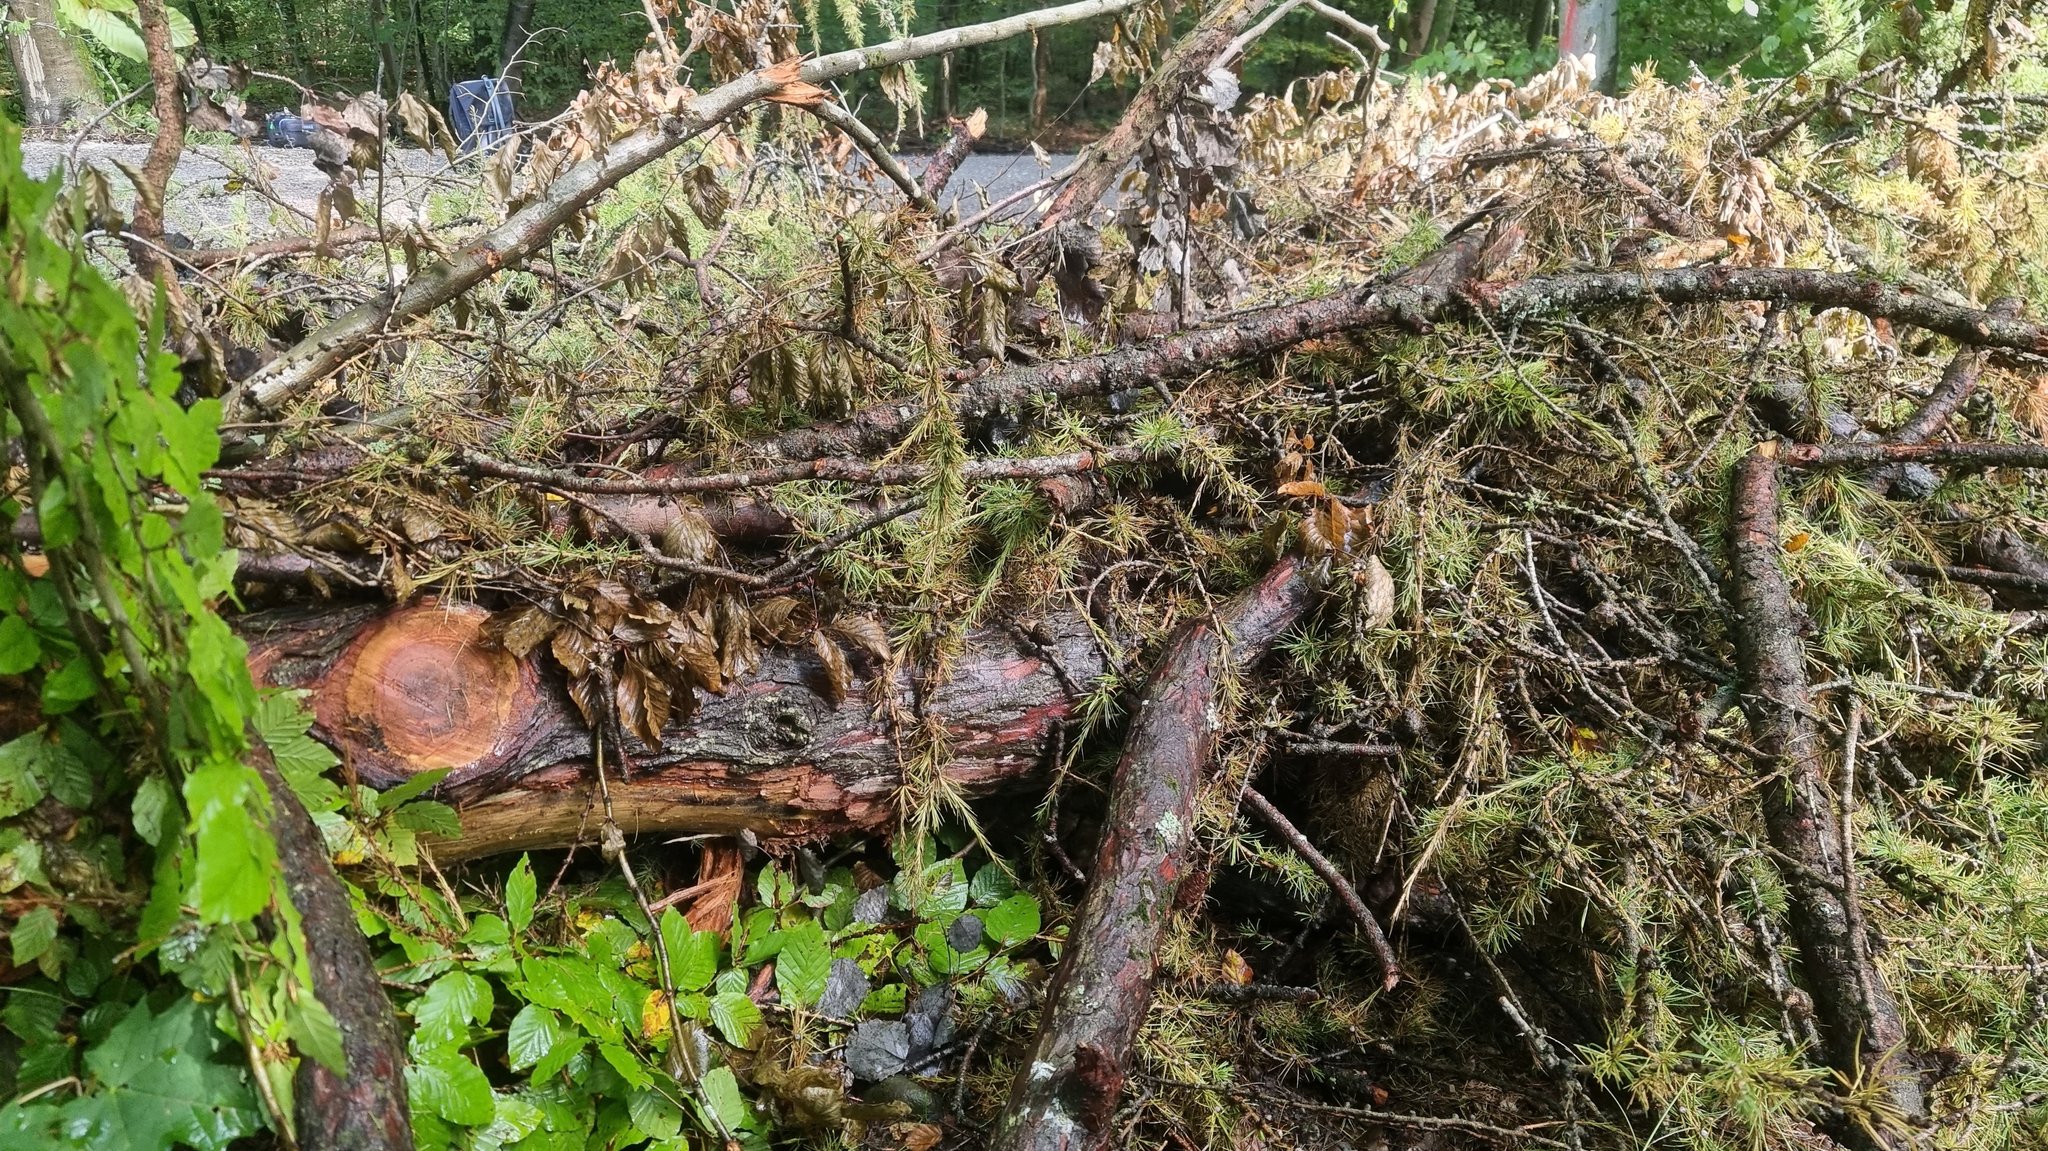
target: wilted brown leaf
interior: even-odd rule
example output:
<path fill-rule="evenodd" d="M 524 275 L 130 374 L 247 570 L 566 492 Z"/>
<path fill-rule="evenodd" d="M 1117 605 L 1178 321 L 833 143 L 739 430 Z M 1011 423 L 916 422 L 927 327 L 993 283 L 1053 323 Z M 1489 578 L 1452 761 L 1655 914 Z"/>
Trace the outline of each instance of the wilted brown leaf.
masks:
<path fill-rule="evenodd" d="M 799 614 L 805 605 L 794 596 L 773 596 L 756 607 L 753 612 L 753 625 L 772 643 L 794 643 L 804 631 Z"/>
<path fill-rule="evenodd" d="M 562 623 L 556 616 L 539 605 L 530 605 L 513 611 L 497 613 L 484 626 L 484 635 L 517 658 L 525 658 L 541 643 L 553 636 Z"/>
<path fill-rule="evenodd" d="M 1365 597 L 1365 623 L 1367 628 L 1375 630 L 1386 626 L 1393 619 L 1396 603 L 1396 589 L 1391 575 L 1376 554 L 1367 558 L 1360 567 L 1357 576 Z"/>
<path fill-rule="evenodd" d="M 667 725 L 671 704 L 671 689 L 667 682 L 652 672 L 640 659 L 628 659 L 614 685 L 615 704 L 622 725 L 635 733 L 650 748 L 660 747 L 662 729 Z"/>
<path fill-rule="evenodd" d="M 1281 484 L 1278 490 L 1281 495 L 1289 497 L 1319 498 L 1327 495 L 1327 488 L 1318 480 L 1298 480 Z"/>
<path fill-rule="evenodd" d="M 872 616 L 862 614 L 842 615 L 835 619 L 828 629 L 834 637 L 869 656 L 877 664 L 886 664 L 890 659 L 892 650 L 887 630 L 883 624 Z"/>
<path fill-rule="evenodd" d="M 822 666 L 827 698 L 835 709 L 845 702 L 853 676 L 844 652 L 824 631 L 815 631 L 812 637 L 812 647 Z"/>

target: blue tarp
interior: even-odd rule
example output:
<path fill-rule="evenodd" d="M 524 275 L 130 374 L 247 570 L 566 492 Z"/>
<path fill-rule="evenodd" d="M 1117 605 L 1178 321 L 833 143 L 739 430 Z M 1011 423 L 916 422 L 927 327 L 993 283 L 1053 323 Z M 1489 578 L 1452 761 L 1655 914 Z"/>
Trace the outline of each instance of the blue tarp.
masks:
<path fill-rule="evenodd" d="M 265 142 L 271 146 L 285 148 L 299 148 L 310 147 L 310 138 L 320 127 L 315 121 L 280 111 L 271 113 L 266 119 Z"/>
<path fill-rule="evenodd" d="M 513 132 L 514 110 L 510 91 L 498 78 L 483 78 L 455 84 L 450 91 L 449 122 L 461 149 L 465 153 L 475 151 L 491 152 Z"/>

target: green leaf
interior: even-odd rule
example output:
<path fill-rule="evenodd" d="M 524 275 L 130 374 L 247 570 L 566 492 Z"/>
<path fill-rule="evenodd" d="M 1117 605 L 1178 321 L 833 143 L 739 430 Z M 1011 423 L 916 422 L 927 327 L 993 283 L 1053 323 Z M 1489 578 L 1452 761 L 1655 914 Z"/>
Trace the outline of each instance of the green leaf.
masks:
<path fill-rule="evenodd" d="M 456 1051 L 441 1050 L 425 1060 L 411 1064 L 405 1071 L 411 1105 L 453 1123 L 475 1126 L 490 1123 L 495 1116 L 495 1102 L 488 1079 L 478 1067 Z"/>
<path fill-rule="evenodd" d="M 51 795 L 71 808 L 82 810 L 91 807 L 95 792 L 93 776 L 87 764 L 62 741 L 45 741 L 38 767 L 44 783 Z M 68 721 L 64 721 L 73 731 L 78 729 Z"/>
<path fill-rule="evenodd" d="M 664 1094 L 664 1084 L 657 1082 L 647 1089 L 635 1092 L 627 1098 L 628 1113 L 635 1127 L 642 1133 L 656 1140 L 672 1139 L 680 1132 L 683 1115 L 680 1103 Z"/>
<path fill-rule="evenodd" d="M 643 1088 L 649 1085 L 653 1080 L 646 1067 L 622 1045 L 617 1043 L 599 1043 L 599 1054 L 611 1068 L 631 1087 Z"/>
<path fill-rule="evenodd" d="M 156 846 L 162 841 L 163 821 L 173 802 L 172 792 L 166 778 L 160 774 L 151 774 L 138 786 L 132 802 L 132 821 L 138 835 L 150 845 Z"/>
<path fill-rule="evenodd" d="M 728 1067 L 721 1066 L 713 1069 L 704 1076 L 699 1085 L 706 1105 L 726 1131 L 738 1130 L 747 1124 L 750 1117 L 749 1110 L 733 1073 Z"/>
<path fill-rule="evenodd" d="M 40 642 L 26 620 L 17 615 L 9 615 L 0 620 L 0 675 L 18 675 L 37 665 L 42 655 Z"/>
<path fill-rule="evenodd" d="M 710 1020 L 730 1045 L 743 1048 L 748 1047 L 755 1031 L 762 1019 L 759 1008 L 744 991 L 725 991 L 713 996 L 710 1008 Z"/>
<path fill-rule="evenodd" d="M 536 900 L 536 882 L 528 857 L 523 854 L 507 879 L 504 899 L 509 923 L 515 933 L 524 933 L 531 922 Z"/>
<path fill-rule="evenodd" d="M 393 818 L 396 823 L 414 832 L 452 838 L 460 833 L 459 817 L 453 808 L 437 801 L 421 800 L 406 804 L 395 812 Z"/>
<path fill-rule="evenodd" d="M 661 926 L 663 941 L 668 950 L 671 974 L 676 990 L 683 992 L 699 991 L 708 985 L 717 972 L 717 962 L 720 939 L 716 933 L 707 931 L 692 931 L 683 918 L 671 908 L 664 911 Z"/>
<path fill-rule="evenodd" d="M 266 799 L 255 773 L 240 763 L 213 763 L 194 772 L 185 780 L 185 797 L 195 825 L 198 854 L 191 896 L 204 922 L 230 922 L 250 919 L 268 905 L 271 893 L 270 877 L 276 874 L 275 845 L 252 812 L 268 813 Z"/>
<path fill-rule="evenodd" d="M 460 1044 L 468 1038 L 468 1022 L 483 1022 L 488 1018 L 492 1005 L 492 991 L 488 981 L 470 972 L 458 970 L 449 973 L 436 980 L 409 1008 L 415 1022 L 415 1032 L 411 1042 L 416 1052 Z"/>
<path fill-rule="evenodd" d="M 420 772 L 398 785 L 380 794 L 378 800 L 378 810 L 388 812 L 429 790 L 447 776 L 451 768 L 437 768 Z"/>
<path fill-rule="evenodd" d="M 0 818 L 11 817 L 33 806 L 43 798 L 45 789 L 36 767 L 37 758 L 35 744 L 43 741 L 40 733 L 32 733 L 0 745 Z"/>
<path fill-rule="evenodd" d="M 561 1043 L 574 1034 L 553 1010 L 529 1002 L 512 1019 L 506 1034 L 508 1060 L 512 1071 L 523 1071 L 541 1062 Z"/>
<path fill-rule="evenodd" d="M 174 49 L 189 48 L 198 42 L 197 31 L 189 17 L 177 8 L 166 5 L 164 11 Z"/>
<path fill-rule="evenodd" d="M 339 1026 L 326 1007 L 310 995 L 301 995 L 287 1002 L 286 1013 L 287 1030 L 301 1052 L 337 1074 L 345 1074 L 347 1069 L 343 1038 Z"/>
<path fill-rule="evenodd" d="M 82 25 L 100 44 L 116 54 L 137 62 L 147 61 L 147 50 L 139 31 L 132 25 L 102 8 L 85 8 Z"/>
<path fill-rule="evenodd" d="M 147 1005 L 136 1005 L 84 1058 L 97 1089 L 66 1104 L 63 1109 L 68 1145 L 129 1151 L 163 1151 L 180 1144 L 204 1151 L 218 1151 L 263 1126 L 240 1061 L 220 1059 L 226 1038 L 212 1025 L 212 1009 L 188 997 L 177 1000 L 160 1015 L 152 1015 Z"/>
<path fill-rule="evenodd" d="M 783 1000 L 807 1007 L 815 1005 L 823 994 L 830 973 L 831 951 L 821 927 L 814 919 L 784 932 L 784 942 L 776 962 L 775 977 L 778 990 Z"/>
<path fill-rule="evenodd" d="M 1037 899 L 1026 893 L 1016 893 L 988 908 L 981 916 L 984 927 L 989 936 L 1003 946 L 1013 946 L 1036 936 L 1041 926 L 1041 914 Z"/>
<path fill-rule="evenodd" d="M 13 966 L 22 967 L 34 962 L 46 953 L 56 940 L 59 922 L 55 909 L 46 904 L 32 909 L 18 919 L 10 933 Z"/>
<path fill-rule="evenodd" d="M 42 689 L 42 697 L 45 711 L 53 715 L 67 713 L 79 704 L 94 697 L 97 691 L 97 682 L 91 658 L 81 655 L 68 660 L 56 673 L 45 678 Z"/>
<path fill-rule="evenodd" d="M 975 873 L 969 887 L 969 898 L 972 905 L 979 907 L 991 907 L 1012 895 L 1016 890 L 1015 881 L 1002 866 L 992 863 L 983 867 Z"/>

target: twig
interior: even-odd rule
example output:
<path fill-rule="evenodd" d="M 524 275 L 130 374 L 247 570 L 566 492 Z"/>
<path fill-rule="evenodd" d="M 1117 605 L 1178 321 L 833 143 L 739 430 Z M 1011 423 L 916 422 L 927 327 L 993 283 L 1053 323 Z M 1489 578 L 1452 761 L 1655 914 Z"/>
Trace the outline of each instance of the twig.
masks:
<path fill-rule="evenodd" d="M 1462 1118 L 1415 1115 L 1307 1101 L 1288 1097 L 1267 1095 L 1262 1098 L 1268 1104 L 1363 1120 L 1384 1125 L 1424 1130 L 1457 1131 L 1495 1140 L 1532 1144 L 1536 1146 L 1570 1151 L 1569 1145 L 1562 1141 L 1539 1135 L 1526 1128 L 1513 1129 Z"/>
<path fill-rule="evenodd" d="M 929 498 L 921 495 L 885 509 L 806 548 L 761 576 L 765 587 L 779 587 L 805 571 L 822 556 L 895 520 L 925 507 Z"/>
<path fill-rule="evenodd" d="M 707 493 L 776 486 L 783 483 L 810 479 L 892 486 L 914 483 L 932 475 L 930 464 L 877 465 L 855 460 L 825 458 L 740 471 L 681 477 L 608 480 L 511 464 L 467 451 L 459 459 L 472 473 L 560 491 L 610 495 Z M 959 471 L 966 480 L 1035 479 L 1094 471 L 1110 465 L 1136 462 L 1145 456 L 1139 447 L 1130 445 L 1051 456 L 1014 459 L 990 457 L 967 461 Z"/>
<path fill-rule="evenodd" d="M 939 207 L 929 193 L 911 176 L 881 139 L 869 127 L 836 101 L 825 101 L 808 109 L 813 115 L 846 135 L 879 170 L 901 189 L 911 202 L 934 216 L 939 215 Z"/>
<path fill-rule="evenodd" d="M 1394 744 L 1366 743 L 1352 743 L 1297 736 L 1286 739 L 1285 748 L 1291 754 L 1307 756 L 1323 756 L 1337 758 L 1400 758 L 1406 749 Z"/>
<path fill-rule="evenodd" d="M 1888 464 L 1913 463 L 1979 469 L 1998 467 L 2048 468 L 2048 445 L 1971 442 L 1942 444 L 1913 442 L 1872 443 L 1794 444 L 1785 446 L 1781 454 L 1787 466 L 1805 469 L 1876 466 Z"/>
<path fill-rule="evenodd" d="M 1340 870 L 1325 856 L 1276 808 L 1255 789 L 1246 788 L 1241 799 L 1330 886 L 1362 930 L 1379 960 L 1383 975 L 1383 989 L 1390 990 L 1400 982 L 1401 974 L 1398 961 L 1382 930 L 1357 892 Z"/>

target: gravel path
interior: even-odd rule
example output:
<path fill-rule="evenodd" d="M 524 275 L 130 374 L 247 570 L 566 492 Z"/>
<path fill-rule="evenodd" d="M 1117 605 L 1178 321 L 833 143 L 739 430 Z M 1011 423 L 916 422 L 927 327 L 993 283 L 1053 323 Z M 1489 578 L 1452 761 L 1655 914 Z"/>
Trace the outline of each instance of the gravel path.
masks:
<path fill-rule="evenodd" d="M 311 150 L 259 147 L 250 151 L 228 146 L 193 146 L 185 152 L 174 175 L 167 208 L 167 225 L 201 247 L 224 245 L 302 229 L 328 181 L 314 165 Z M 417 208 L 432 191 L 460 192 L 474 187 L 476 163 L 470 160 L 451 167 L 442 154 L 409 149 L 391 149 L 385 174 L 366 173 L 357 195 L 365 205 L 376 204 L 380 177 L 388 210 L 405 213 Z M 1048 168 L 1030 155 L 973 155 L 968 156 L 946 192 L 967 215 L 1061 168 L 1073 157 L 1053 154 Z M 120 204 L 133 202 L 132 186 L 118 165 L 142 166 L 149 145 L 88 142 L 77 148 L 77 161 L 105 174 Z M 64 163 L 70 147 L 63 141 L 29 140 L 23 143 L 24 166 L 32 176 L 42 176 Z M 907 155 L 901 159 L 913 174 L 921 172 L 927 157 Z"/>

